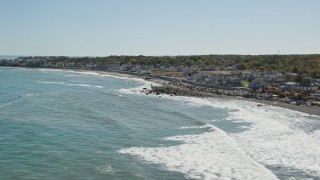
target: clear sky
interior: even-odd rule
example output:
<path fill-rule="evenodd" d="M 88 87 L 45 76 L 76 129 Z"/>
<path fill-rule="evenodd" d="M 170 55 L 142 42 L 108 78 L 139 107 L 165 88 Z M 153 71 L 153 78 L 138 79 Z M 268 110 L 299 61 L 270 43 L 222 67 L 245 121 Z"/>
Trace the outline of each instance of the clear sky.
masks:
<path fill-rule="evenodd" d="M 134 55 L 180 55 L 203 54 L 277 54 L 279 50 L 281 54 L 309 54 L 320 53 L 320 0 L 0 0 L 0 55 L 50 55 L 83 56 Z"/>

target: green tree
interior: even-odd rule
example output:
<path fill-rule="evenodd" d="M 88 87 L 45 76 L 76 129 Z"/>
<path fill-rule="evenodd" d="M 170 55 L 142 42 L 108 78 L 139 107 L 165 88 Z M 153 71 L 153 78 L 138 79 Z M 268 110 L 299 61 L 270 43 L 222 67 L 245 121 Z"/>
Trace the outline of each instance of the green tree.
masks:
<path fill-rule="evenodd" d="M 292 73 L 297 73 L 298 75 L 299 71 L 297 67 L 296 68 L 295 66 L 292 70 Z"/>

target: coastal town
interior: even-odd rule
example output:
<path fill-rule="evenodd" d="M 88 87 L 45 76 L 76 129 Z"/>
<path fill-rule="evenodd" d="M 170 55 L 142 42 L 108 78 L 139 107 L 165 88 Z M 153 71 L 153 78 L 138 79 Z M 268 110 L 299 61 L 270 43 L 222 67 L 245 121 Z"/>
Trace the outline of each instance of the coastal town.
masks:
<path fill-rule="evenodd" d="M 193 64 L 188 65 L 166 66 L 159 64 L 148 65 L 136 63 L 122 63 L 118 61 L 114 61 L 107 63 L 92 63 L 85 61 L 72 61 L 72 57 L 66 61 L 64 57 L 20 57 L 12 60 L 4 59 L 0 60 L 0 66 L 39 68 L 49 68 L 68 69 L 83 70 L 102 71 L 123 73 L 132 75 L 139 76 L 145 79 L 160 79 L 166 82 L 165 86 L 157 87 L 153 87 L 151 91 L 145 92 L 147 94 L 153 93 L 158 94 L 164 93 L 171 95 L 196 96 L 202 97 L 215 96 L 219 95 L 241 97 L 251 99 L 272 101 L 286 103 L 296 105 L 316 106 L 320 107 L 320 78 L 314 78 L 308 73 L 269 71 L 262 72 L 258 71 L 243 70 L 236 64 L 229 66 L 217 66 L 213 65 L 205 66 L 200 66 Z"/>

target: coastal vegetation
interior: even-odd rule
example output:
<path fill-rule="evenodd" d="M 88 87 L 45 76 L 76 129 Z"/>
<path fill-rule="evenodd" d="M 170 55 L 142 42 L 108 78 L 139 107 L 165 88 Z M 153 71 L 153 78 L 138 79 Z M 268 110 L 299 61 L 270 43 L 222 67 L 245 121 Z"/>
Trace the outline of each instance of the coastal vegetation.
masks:
<path fill-rule="evenodd" d="M 20 66 L 24 61 L 24 66 L 31 67 L 38 67 L 46 63 L 61 63 L 68 64 L 72 63 L 81 65 L 92 64 L 104 64 L 108 65 L 113 64 L 123 64 L 142 65 L 158 67 L 162 66 L 166 67 L 175 66 L 173 67 L 182 66 L 188 67 L 195 65 L 202 69 L 210 69 L 214 68 L 222 70 L 228 67 L 232 67 L 238 70 L 246 70 L 262 72 L 271 71 L 276 71 L 284 73 L 292 72 L 293 73 L 304 74 L 306 73 L 311 74 L 312 78 L 320 78 L 320 55 L 316 54 L 311 54 L 309 55 L 205 55 L 183 56 L 119 56 L 97 57 L 66 57 L 62 56 L 36 57 L 19 57 L 20 63 L 16 64 L 16 66 Z M 1 61 L 0 65 L 5 65 L 6 62 Z M 33 58 L 33 61 L 29 60 Z"/>

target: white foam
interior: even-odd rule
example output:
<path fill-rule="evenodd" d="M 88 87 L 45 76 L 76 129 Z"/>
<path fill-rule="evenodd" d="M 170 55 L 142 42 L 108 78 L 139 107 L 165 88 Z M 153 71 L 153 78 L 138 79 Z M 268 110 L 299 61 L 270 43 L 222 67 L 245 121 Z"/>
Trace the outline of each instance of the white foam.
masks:
<path fill-rule="evenodd" d="M 319 141 L 320 143 L 320 130 L 317 130 L 315 131 L 310 135 Z"/>
<path fill-rule="evenodd" d="M 60 85 L 73 86 L 88 87 L 103 88 L 102 86 L 98 86 L 86 84 L 79 84 L 67 83 L 63 82 L 47 81 L 37 81 L 38 83 L 49 84 L 55 84 Z"/>
<path fill-rule="evenodd" d="M 212 127 L 212 125 L 208 124 L 201 126 L 192 126 L 180 127 L 180 129 L 202 129 L 207 128 L 211 129 Z"/>
<path fill-rule="evenodd" d="M 300 127 L 301 124 L 305 123 L 310 115 L 303 113 L 278 107 L 268 106 L 258 107 L 257 103 L 241 100 L 216 98 L 216 99 L 188 97 L 167 96 L 163 95 L 162 97 L 183 102 L 183 105 L 200 107 L 204 106 L 221 109 L 227 109 L 231 116 L 225 120 L 241 122 L 248 122 L 252 125 L 242 132 L 228 134 L 230 138 L 225 139 L 234 141 L 236 149 L 241 149 L 253 159 L 264 166 L 282 167 L 303 172 L 311 176 L 320 177 L 320 130 L 309 132 L 304 127 Z M 219 173 L 216 169 L 221 166 L 213 167 L 208 164 L 203 167 L 199 165 L 199 167 L 192 166 L 192 164 L 200 164 L 208 158 L 206 152 L 218 145 L 214 136 L 210 138 L 215 145 L 213 146 L 208 142 L 206 138 L 199 138 L 203 135 L 199 135 L 197 141 L 204 147 L 197 150 L 190 150 L 193 148 L 197 149 L 197 147 L 193 147 L 189 144 L 185 144 L 177 147 L 155 148 L 134 148 L 120 151 L 122 152 L 136 155 L 149 162 L 161 164 L 168 169 L 188 174 L 192 174 L 193 177 L 202 177 L 202 173 L 206 177 L 211 177 L 210 173 Z M 218 153 L 217 155 L 222 157 L 229 156 L 228 151 L 224 153 L 213 150 L 212 153 Z M 193 154 L 198 152 L 204 155 L 199 155 L 196 159 L 188 160 Z M 319 125 L 314 125 L 320 127 L 320 116 L 311 116 L 317 118 Z M 183 162 L 178 166 L 174 166 L 174 161 Z M 240 169 L 246 167 L 236 163 Z M 216 158 L 215 155 L 210 155 L 210 158 Z M 228 175 L 221 169 L 220 169 L 227 177 Z M 216 168 L 213 172 L 210 168 Z M 197 127 L 188 127 L 192 129 Z M 178 155 L 175 151 L 179 151 Z M 207 136 L 207 133 L 202 136 Z M 205 145 L 209 146 L 206 149 Z M 183 159 L 183 161 L 178 160 Z"/>
<path fill-rule="evenodd" d="M 152 163 L 161 164 L 166 169 L 172 171 L 180 172 L 185 174 L 186 178 L 197 179 L 229 179 L 233 178 L 238 179 L 278 179 L 272 172 L 261 165 L 248 156 L 240 149 L 233 142 L 224 132 L 212 126 L 207 125 L 203 128 L 210 127 L 212 131 L 198 135 L 189 135 L 169 137 L 166 140 L 182 141 L 184 144 L 176 146 L 149 148 L 142 148 L 136 147 L 125 149 L 118 151 L 121 153 L 134 155 L 148 162 Z"/>
<path fill-rule="evenodd" d="M 153 82 L 147 81 L 141 78 L 140 78 L 125 74 L 108 72 L 103 72 L 85 71 L 72 71 L 62 70 L 65 72 L 69 72 L 86 75 L 92 75 L 102 77 L 108 77 L 115 78 L 119 79 L 126 80 L 126 83 L 133 83 L 139 86 L 137 86 L 137 87 L 125 89 L 120 89 L 119 91 L 123 93 L 130 94 L 132 94 L 133 91 L 137 91 L 142 89 L 143 88 L 151 89 L 151 85 L 156 86 L 160 86 L 160 84 Z"/>
<path fill-rule="evenodd" d="M 76 74 L 89 75 L 103 77 L 109 77 L 121 79 L 131 79 L 135 80 L 140 81 L 140 78 L 135 78 L 130 75 L 115 72 L 101 71 L 97 71 L 85 70 L 81 70 L 63 69 L 53 69 L 42 68 L 38 69 L 35 69 L 44 72 L 66 72 Z M 73 76 L 71 75 L 65 75 L 68 76 Z"/>
<path fill-rule="evenodd" d="M 143 95 L 146 93 L 141 92 L 142 89 L 146 89 L 150 90 L 151 88 L 151 86 L 161 86 L 160 84 L 153 82 L 148 81 L 138 78 L 134 79 L 131 79 L 137 82 L 138 86 L 131 88 L 126 88 L 128 89 L 123 88 L 119 90 L 120 93 L 129 94 Z"/>
<path fill-rule="evenodd" d="M 107 165 L 104 165 L 96 167 L 96 169 L 95 170 L 102 174 L 113 174 L 113 170 L 111 166 Z"/>
<path fill-rule="evenodd" d="M 230 114 L 235 119 L 253 123 L 249 130 L 239 133 L 229 135 L 234 138 L 241 148 L 257 161 L 270 166 L 277 166 L 295 169 L 299 170 L 316 177 L 320 176 L 320 145 L 318 140 L 311 134 L 296 126 L 296 123 L 305 121 L 305 114 L 281 108 L 271 107 L 257 108 L 255 103 L 246 105 L 242 102 L 233 102 L 234 105 L 238 105 L 239 111 L 231 112 Z"/>
<path fill-rule="evenodd" d="M 108 77 L 120 79 L 125 80 L 127 80 L 127 83 L 133 82 L 138 85 L 137 87 L 125 89 L 124 88 L 119 90 L 119 92 L 127 94 L 138 94 L 142 95 L 144 93 L 137 92 L 140 90 L 144 88 L 151 89 L 151 85 L 154 86 L 160 86 L 160 84 L 158 83 L 147 81 L 141 78 L 135 77 L 131 75 L 118 73 L 108 72 L 101 71 L 101 72 L 90 71 L 80 70 L 76 70 L 56 69 L 49 69 L 43 68 L 37 70 L 44 72 L 50 71 L 57 72 L 65 72 L 78 74 L 89 75 L 97 76 L 102 77 Z M 68 84 L 64 83 L 64 85 L 78 85 L 76 84 Z M 101 86 L 93 86 L 99 88 L 104 88 Z M 63 83 L 57 82 L 56 83 L 56 84 L 61 84 Z M 41 81 L 41 83 L 46 83 L 42 81 Z M 69 76 L 73 76 L 71 75 L 66 75 Z M 56 82 L 53 82 L 52 83 L 53 84 Z M 49 83 L 51 83 L 52 82 L 48 82 Z M 84 86 L 86 85 L 81 85 Z"/>
<path fill-rule="evenodd" d="M 247 131 L 239 133 L 230 133 L 229 135 L 236 143 L 236 144 L 255 160 L 264 165 L 295 169 L 316 177 L 320 177 L 320 145 L 319 140 L 320 134 L 319 130 L 312 132 L 304 131 L 306 130 L 296 125 L 307 121 L 306 119 L 309 115 L 299 112 L 271 106 L 257 107 L 257 103 L 238 100 L 223 100 L 192 98 L 182 98 L 188 105 L 197 106 L 210 106 L 216 108 L 224 108 L 229 109 L 229 113 L 231 117 L 229 120 L 236 121 L 249 122 L 252 124 Z M 320 126 L 320 116 L 313 116 L 314 118 L 318 118 Z"/>

